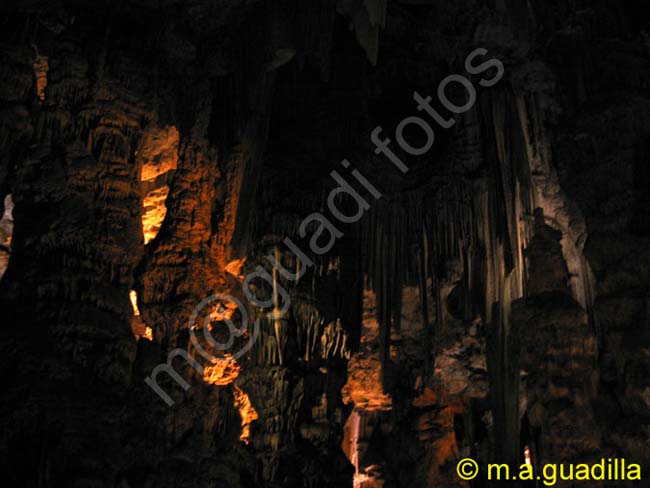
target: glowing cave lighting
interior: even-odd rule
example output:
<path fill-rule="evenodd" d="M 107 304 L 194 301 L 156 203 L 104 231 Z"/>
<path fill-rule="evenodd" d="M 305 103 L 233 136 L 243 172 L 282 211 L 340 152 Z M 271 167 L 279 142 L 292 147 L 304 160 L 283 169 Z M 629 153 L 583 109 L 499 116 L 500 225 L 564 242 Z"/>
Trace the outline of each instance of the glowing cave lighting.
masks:
<path fill-rule="evenodd" d="M 530 465 L 532 465 L 531 455 L 530 451 L 529 446 L 525 446 L 524 450 L 524 454 L 525 464 Z"/>
<path fill-rule="evenodd" d="M 150 341 L 153 341 L 153 332 L 151 328 L 147 326 L 145 329 L 144 335 L 142 336 Z"/>
<path fill-rule="evenodd" d="M 250 429 L 251 423 L 259 417 L 251 402 L 249 397 L 245 392 L 235 385 L 234 390 L 235 406 L 239 411 L 241 418 L 241 426 L 242 430 L 240 436 L 240 440 L 247 444 L 250 442 Z"/>
<path fill-rule="evenodd" d="M 140 312 L 138 308 L 137 301 L 138 301 L 137 292 L 134 290 L 130 290 L 129 296 L 131 303 L 133 311 L 132 330 L 136 339 L 144 338 L 150 341 L 153 341 L 153 329 L 145 324 L 140 316 Z"/>
<path fill-rule="evenodd" d="M 217 360 L 209 365 L 205 366 L 203 374 L 203 380 L 208 383 L 219 386 L 225 386 L 231 384 L 238 376 L 241 369 L 236 360 L 226 357 L 228 358 Z"/>
<path fill-rule="evenodd" d="M 129 295 L 133 310 L 134 316 L 140 316 L 140 314 L 137 303 L 137 293 L 135 290 L 131 290 Z"/>
<path fill-rule="evenodd" d="M 219 359 L 204 368 L 203 379 L 206 383 L 218 386 L 225 386 L 231 384 L 239 375 L 241 368 L 235 359 L 227 356 L 223 359 Z M 240 439 L 245 443 L 250 442 L 250 429 L 251 423 L 259 418 L 258 414 L 254 408 L 248 395 L 237 385 L 233 385 L 234 405 L 239 412 L 241 419 L 241 430 Z"/>
<path fill-rule="evenodd" d="M 364 484 L 364 483 L 368 482 L 372 480 L 372 478 L 365 474 L 361 473 L 355 473 L 354 477 L 353 478 L 353 484 L 354 488 L 362 488 Z"/>

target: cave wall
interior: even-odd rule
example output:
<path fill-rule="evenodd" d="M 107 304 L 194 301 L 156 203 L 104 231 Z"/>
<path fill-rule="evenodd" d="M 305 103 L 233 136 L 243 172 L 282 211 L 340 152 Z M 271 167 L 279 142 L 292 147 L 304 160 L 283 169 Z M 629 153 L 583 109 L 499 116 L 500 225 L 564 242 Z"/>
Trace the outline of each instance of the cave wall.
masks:
<path fill-rule="evenodd" d="M 650 468 L 648 205 L 647 189 L 650 148 L 650 46 L 640 2 L 444 1 L 192 2 L 134 0 L 123 2 L 13 2 L 2 6 L 0 106 L 0 293 L 3 396 L 0 470 L 12 486 L 312 486 L 469 486 L 455 476 L 455 460 L 471 455 L 481 462 L 521 463 L 527 446 L 534 463 L 624 457 Z M 436 129 L 432 150 L 418 157 L 391 145 L 410 169 L 405 175 L 375 150 L 370 134 L 377 125 L 391 140 L 401 118 L 423 112 L 412 94 L 436 98 L 436 87 L 449 73 L 465 73 L 465 57 L 479 46 L 503 63 L 504 77 L 492 87 L 477 85 L 477 102 L 458 115 L 433 102 L 450 126 Z M 204 299 L 221 294 L 245 301 L 245 278 L 262 267 L 273 279 L 253 286 L 264 297 L 287 289 L 288 311 L 281 316 L 277 299 L 267 311 L 249 304 L 246 311 L 259 325 L 251 348 L 232 358 L 251 336 L 240 336 L 233 349 L 201 354 L 190 322 L 196 309 L 221 341 L 227 321 L 241 316 Z M 360 222 L 341 226 L 341 237 L 324 253 L 299 255 L 285 244 L 288 237 L 303 250 L 311 249 L 300 222 L 327 207 L 335 170 L 349 180 L 355 167 L 382 196 L 356 186 L 370 205 Z M 188 353 L 172 361 L 182 380 L 159 374 L 168 403 L 144 382 L 178 348 Z M 274 271 L 269 255 L 288 269 L 305 269 L 297 281 Z M 354 201 L 338 199 L 340 207 L 354 214 Z M 464 92 L 450 89 L 450 98 L 462 105 Z M 420 133 L 406 133 L 410 143 L 421 146 Z"/>

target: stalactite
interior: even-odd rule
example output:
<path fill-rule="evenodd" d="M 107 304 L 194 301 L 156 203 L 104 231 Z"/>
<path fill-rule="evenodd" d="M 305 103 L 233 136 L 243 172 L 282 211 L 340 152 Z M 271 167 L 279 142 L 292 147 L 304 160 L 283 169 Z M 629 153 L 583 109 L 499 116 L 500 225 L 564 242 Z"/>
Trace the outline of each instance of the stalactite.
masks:
<path fill-rule="evenodd" d="M 384 27 L 385 21 L 387 4 L 386 0 L 367 0 L 363 1 L 357 0 L 341 0 L 338 4 L 338 10 L 349 18 L 354 28 L 357 40 L 364 49 L 370 62 L 374 65 L 377 63 L 379 42 L 379 31 Z"/>
<path fill-rule="evenodd" d="M 321 335 L 322 329 L 324 326 L 324 318 L 313 305 L 303 302 L 294 302 L 292 306 L 292 314 L 297 326 L 297 337 L 298 349 L 305 361 L 310 362 L 316 354 L 318 341 Z"/>
<path fill-rule="evenodd" d="M 297 45 L 301 47 L 298 55 L 300 63 L 304 64 L 306 58 L 312 56 L 318 60 L 321 78 L 326 81 L 329 77 L 333 37 L 332 33 L 336 15 L 336 8 L 337 0 L 328 0 L 324 1 L 306 1 L 297 3 L 297 16 L 299 20 L 296 24 L 296 35 L 298 39 Z"/>
<path fill-rule="evenodd" d="M 349 359 L 350 355 L 350 350 L 348 346 L 348 337 L 346 332 L 342 327 L 340 319 L 335 320 L 337 321 L 331 323 L 326 326 L 321 337 L 321 355 L 322 359 L 339 358 Z"/>
<path fill-rule="evenodd" d="M 367 220 L 366 242 L 367 260 L 364 265 L 370 287 L 377 293 L 382 365 L 389 359 L 390 329 L 398 329 L 402 287 L 408 284 L 419 284 L 423 310 L 427 310 L 425 300 L 429 295 L 435 303 L 435 329 L 430 332 L 435 352 L 435 339 L 446 327 L 446 301 L 452 285 L 459 288 L 460 310 L 463 320 L 488 324 L 493 337 L 491 369 L 495 385 L 496 419 L 504 442 L 513 442 L 507 459 L 514 459 L 517 450 L 515 437 L 519 420 L 517 414 L 519 376 L 509 317 L 511 303 L 525 294 L 526 265 L 524 251 L 531 236 L 531 218 L 535 199 L 530 166 L 521 134 L 505 129 L 514 124 L 518 115 L 510 94 L 504 92 L 486 100 L 469 117 L 483 132 L 473 131 L 473 138 L 483 143 L 470 143 L 474 150 L 484 148 L 484 168 L 482 176 L 473 180 L 465 180 L 461 177 L 448 177 L 440 184 L 429 183 L 396 199 L 382 201 L 372 209 Z M 457 284 L 448 281 L 451 263 L 460 270 Z M 431 296 L 426 288 L 431 282 Z M 400 217 L 404 209 L 408 218 Z"/>

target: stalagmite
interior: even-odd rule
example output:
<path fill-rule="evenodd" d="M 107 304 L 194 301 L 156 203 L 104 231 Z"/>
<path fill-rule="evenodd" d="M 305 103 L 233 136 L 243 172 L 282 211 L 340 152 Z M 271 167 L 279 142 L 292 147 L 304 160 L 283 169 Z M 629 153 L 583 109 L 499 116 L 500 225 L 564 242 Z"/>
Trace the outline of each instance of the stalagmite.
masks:
<path fill-rule="evenodd" d="M 361 0 L 343 0 L 338 2 L 338 10 L 348 17 L 354 28 L 357 40 L 364 49 L 370 62 L 374 65 L 377 63 L 379 42 L 378 38 L 380 29 L 384 28 L 387 4 L 386 0 L 366 0 L 362 2 Z"/>

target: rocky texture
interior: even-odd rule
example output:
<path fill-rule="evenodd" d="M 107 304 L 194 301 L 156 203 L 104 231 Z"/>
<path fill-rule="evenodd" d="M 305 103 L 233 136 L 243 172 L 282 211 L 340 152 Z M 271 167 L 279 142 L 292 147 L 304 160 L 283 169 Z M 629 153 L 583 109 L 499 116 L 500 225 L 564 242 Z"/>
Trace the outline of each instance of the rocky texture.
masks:
<path fill-rule="evenodd" d="M 530 424 L 531 445 L 534 445 L 533 457 L 537 465 L 552 462 L 599 462 L 603 455 L 602 435 L 593 405 L 597 393 L 599 378 L 597 366 L 597 342 L 593 329 L 589 326 L 587 314 L 569 293 L 567 269 L 562 257 L 561 233 L 544 224 L 543 215 L 539 211 L 535 233 L 527 250 L 529 269 L 527 298 L 518 301 L 513 305 L 512 318 L 521 340 L 521 366 L 527 374 L 526 379 L 527 417 Z"/>
<path fill-rule="evenodd" d="M 12 195 L 14 230 L 3 217 L 1 260 L 11 253 L 0 285 L 2 381 L 0 471 L 12 486 L 208 486 L 463 486 L 454 473 L 457 457 L 518 464 L 527 445 L 535 466 L 545 461 L 593 460 L 599 452 L 647 464 L 650 419 L 647 194 L 650 114 L 648 24 L 641 4 L 613 2 L 439 0 L 192 2 L 138 0 L 85 3 L 35 1 L 2 5 L 0 47 L 0 199 Z M 479 46 L 505 63 L 504 77 L 495 87 L 477 89 L 477 103 L 445 130 L 436 126 L 434 147 L 418 158 L 390 145 L 411 169 L 405 176 L 375 150 L 368 136 L 377 124 L 392 140 L 399 120 L 417 113 L 412 91 L 435 98 L 437 84 L 449 73 L 465 73 L 464 58 Z M 341 226 L 342 237 L 324 254 L 315 256 L 299 228 L 303 217 L 326 210 L 334 169 L 354 183 L 340 160 L 347 158 L 381 193 L 360 223 Z M 250 320 L 259 319 L 259 336 L 251 326 L 234 341 L 233 350 L 200 352 L 189 322 L 194 310 L 218 340 L 228 340 L 228 319 L 241 326 L 242 314 L 224 298 L 199 306 L 209 296 L 229 294 L 241 300 L 243 279 L 260 265 L 271 274 L 273 283 L 254 282 L 254 293 L 274 299 L 271 307 L 247 306 Z M 189 352 L 172 363 L 189 388 L 162 372 L 157 379 L 174 404 L 171 408 L 143 382 L 177 347 Z M 282 242 L 290 236 L 311 262 L 298 282 L 270 269 L 269 254 L 290 270 L 303 265 Z M 291 304 L 281 316 L 278 288 L 286 289 Z M 231 355 L 254 339 L 253 347 L 235 359 Z M 406 140 L 419 143 L 421 136 L 406 130 Z M 450 89 L 449 97 L 461 101 L 463 94 Z M 354 202 L 340 198 L 347 211 Z"/>
<path fill-rule="evenodd" d="M 142 223 L 145 245 L 157 236 L 166 214 L 165 202 L 169 192 L 169 186 L 167 182 L 172 178 L 172 173 L 177 167 L 178 157 L 179 135 L 177 129 L 173 126 L 160 129 L 154 126 L 143 135 L 138 152 L 138 165 L 141 169 L 142 191 L 144 197 Z"/>
<path fill-rule="evenodd" d="M 391 409 L 392 403 L 390 396 L 385 393 L 381 377 L 381 364 L 379 353 L 378 325 L 376 317 L 376 300 L 374 294 L 366 289 L 364 293 L 364 304 L 362 321 L 361 342 L 359 350 L 351 357 L 348 363 L 348 378 L 342 392 L 344 402 L 354 404 L 355 408 L 364 411 L 387 411 Z"/>

